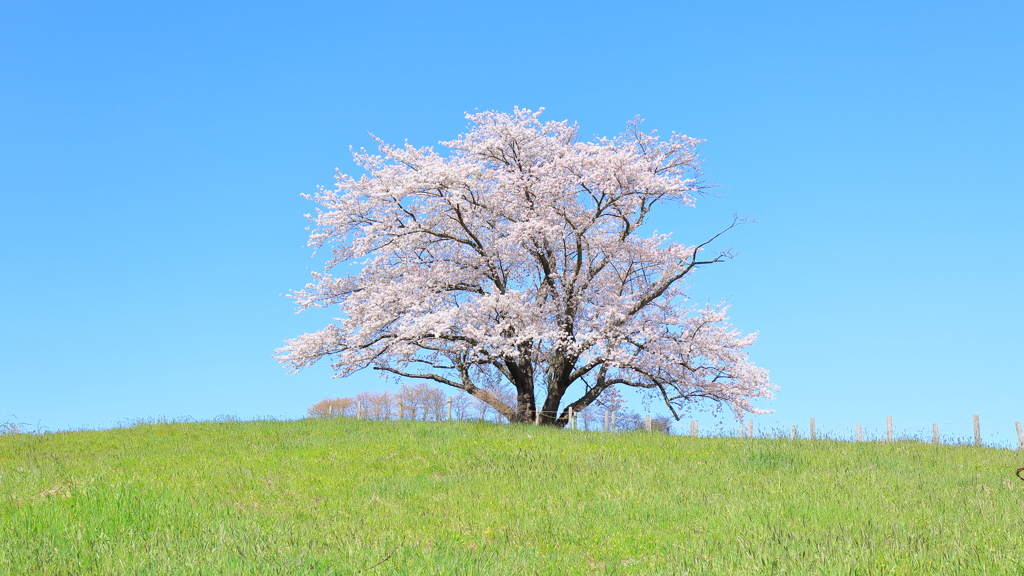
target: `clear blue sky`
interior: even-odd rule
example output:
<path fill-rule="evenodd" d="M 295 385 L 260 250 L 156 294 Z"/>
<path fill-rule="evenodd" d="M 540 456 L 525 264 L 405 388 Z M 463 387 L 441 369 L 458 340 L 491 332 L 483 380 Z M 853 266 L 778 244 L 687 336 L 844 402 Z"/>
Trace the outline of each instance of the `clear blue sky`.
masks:
<path fill-rule="evenodd" d="M 701 300 L 729 299 L 736 326 L 761 333 L 751 356 L 782 388 L 757 426 L 806 422 L 813 415 L 819 423 L 950 422 L 1024 420 L 1022 267 L 1024 240 L 1024 3 L 1007 2 L 605 2 L 91 2 L 40 0 L 0 5 L 0 381 L 0 418 L 50 430 L 111 426 L 138 418 L 299 417 L 319 399 L 381 388 L 374 374 L 337 381 L 326 366 L 289 376 L 271 356 L 284 339 L 323 326 L 326 315 L 297 315 L 285 295 L 321 265 L 305 246 L 308 202 L 298 196 L 333 183 L 333 168 L 355 173 L 347 147 L 372 146 L 367 129 L 391 142 L 433 145 L 466 130 L 465 110 L 546 107 L 544 119 L 578 121 L 582 136 L 618 134 L 636 113 L 647 128 L 704 138 L 705 173 L 721 187 L 695 209 L 665 215 L 661 228 L 692 244 L 728 224 L 733 211 L 760 219 L 725 238 L 739 257 L 701 272 L 693 291 Z"/>

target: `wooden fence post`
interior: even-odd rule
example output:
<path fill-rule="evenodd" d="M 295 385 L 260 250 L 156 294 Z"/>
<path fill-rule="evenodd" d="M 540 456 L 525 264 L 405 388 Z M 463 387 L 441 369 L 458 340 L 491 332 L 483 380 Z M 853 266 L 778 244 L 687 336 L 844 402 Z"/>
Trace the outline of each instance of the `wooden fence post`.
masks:
<path fill-rule="evenodd" d="M 939 427 L 938 423 L 933 423 L 933 444 L 938 445 L 940 444 L 940 440 Z"/>
<path fill-rule="evenodd" d="M 1024 450 L 1024 429 L 1022 429 L 1022 423 L 1019 421 L 1015 422 L 1018 439 L 1019 445 L 1019 450 Z"/>
<path fill-rule="evenodd" d="M 572 430 L 573 418 L 573 410 L 570 406 L 568 409 L 568 416 L 567 429 Z"/>
<path fill-rule="evenodd" d="M 645 417 L 645 427 L 646 431 L 651 432 L 652 430 L 652 424 L 651 417 L 648 413 Z"/>
<path fill-rule="evenodd" d="M 357 413 L 356 418 L 358 419 L 362 419 L 361 401 L 357 401 Z"/>
<path fill-rule="evenodd" d="M 810 418 L 810 436 L 811 440 L 816 440 L 816 433 L 815 420 L 812 416 L 812 418 Z"/>
<path fill-rule="evenodd" d="M 893 430 L 892 417 L 887 415 L 887 441 L 891 443 L 893 440 Z"/>
<path fill-rule="evenodd" d="M 857 442 L 862 442 L 862 432 L 861 425 L 857 423 L 856 428 L 856 434 Z"/>
<path fill-rule="evenodd" d="M 798 434 L 797 425 L 793 425 L 792 428 L 792 437 L 793 441 L 798 439 Z"/>
<path fill-rule="evenodd" d="M 752 419 L 748 419 L 747 426 L 747 432 L 748 438 L 753 438 L 753 421 Z"/>
<path fill-rule="evenodd" d="M 698 420 L 691 420 L 690 425 L 690 433 L 691 437 L 699 437 Z M 1024 440 L 1022 440 L 1022 446 L 1024 446 Z M 1019 425 L 1018 428 L 1019 430 Z"/>
<path fill-rule="evenodd" d="M 975 443 L 976 447 L 981 445 L 981 436 L 979 415 L 974 413 L 973 419 Z"/>

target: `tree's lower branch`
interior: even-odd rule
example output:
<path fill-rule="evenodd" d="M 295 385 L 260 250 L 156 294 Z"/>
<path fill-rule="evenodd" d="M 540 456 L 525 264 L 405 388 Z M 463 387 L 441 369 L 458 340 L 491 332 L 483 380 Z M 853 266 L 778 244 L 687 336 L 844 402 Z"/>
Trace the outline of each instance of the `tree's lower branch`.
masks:
<path fill-rule="evenodd" d="M 429 374 L 411 373 L 385 366 L 374 366 L 373 369 L 392 373 L 404 377 L 429 380 L 435 381 L 444 384 L 469 392 L 464 386 L 463 384 L 435 374 Z"/>

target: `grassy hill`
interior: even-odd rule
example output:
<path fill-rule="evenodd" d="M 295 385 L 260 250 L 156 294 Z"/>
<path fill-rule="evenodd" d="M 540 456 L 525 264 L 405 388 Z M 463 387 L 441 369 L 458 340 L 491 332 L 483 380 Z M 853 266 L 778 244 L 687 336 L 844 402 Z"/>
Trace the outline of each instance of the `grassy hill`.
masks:
<path fill-rule="evenodd" d="M 722 438 L 700 439 L 643 433 L 607 434 L 476 423 L 375 422 L 340 419 L 295 421 L 150 424 L 121 429 L 36 435 L 0 434 L 0 574 L 485 574 L 697 574 L 720 575 L 959 574 L 1024 574 L 1024 484 L 1013 475 L 1024 457 L 1009 450 L 901 442 L 893 444 Z"/>

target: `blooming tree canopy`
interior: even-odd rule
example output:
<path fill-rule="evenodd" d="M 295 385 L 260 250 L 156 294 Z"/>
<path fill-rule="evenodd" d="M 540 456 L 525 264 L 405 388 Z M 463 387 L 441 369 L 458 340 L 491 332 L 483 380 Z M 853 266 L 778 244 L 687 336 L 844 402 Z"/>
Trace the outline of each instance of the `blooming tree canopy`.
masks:
<path fill-rule="evenodd" d="M 730 257 L 728 252 L 710 253 L 707 247 L 713 238 L 693 247 L 672 242 L 668 234 L 641 234 L 641 227 L 656 206 L 693 204 L 701 189 L 695 139 L 674 134 L 666 142 L 639 130 L 640 118 L 631 121 L 626 132 L 616 138 L 580 143 L 575 124 L 538 121 L 540 113 L 516 108 L 511 115 L 488 111 L 465 116 L 472 122 L 469 132 L 441 145 L 452 152 L 445 157 L 429 147 L 391 146 L 378 139 L 380 155 L 353 152 L 356 163 L 369 174 L 356 179 L 338 172 L 334 189 L 321 188 L 313 198 L 319 205 L 308 245 L 332 250 L 332 258 L 304 289 L 291 293 L 301 309 L 338 307 L 343 315 L 321 330 L 286 341 L 275 357 L 294 372 L 328 356 L 338 377 L 369 367 L 394 376 L 440 382 L 484 400 L 508 420 L 565 426 L 570 408 L 577 412 L 595 402 L 606 390 L 618 385 L 638 388 L 661 400 L 678 420 L 693 401 L 712 401 L 716 410 L 727 405 L 737 416 L 767 412 L 752 406 L 751 399 L 773 397 L 767 371 L 750 363 L 746 351 L 757 335 L 742 335 L 727 322 L 726 307 L 690 305 L 683 281 L 697 269 Z M 504 385 L 515 388 L 515 400 L 510 404 L 491 391 Z M 345 263 L 360 266 L 356 274 L 337 273 Z M 581 393 L 574 399 L 565 397 L 572 385 Z"/>

